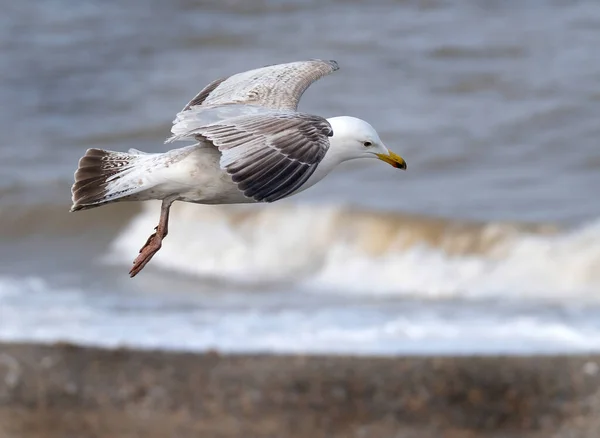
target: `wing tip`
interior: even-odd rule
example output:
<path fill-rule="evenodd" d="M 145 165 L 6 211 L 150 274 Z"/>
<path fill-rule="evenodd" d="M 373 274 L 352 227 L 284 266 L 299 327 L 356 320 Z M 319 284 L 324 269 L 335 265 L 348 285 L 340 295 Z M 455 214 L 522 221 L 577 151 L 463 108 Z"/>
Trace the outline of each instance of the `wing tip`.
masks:
<path fill-rule="evenodd" d="M 311 58 L 310 61 L 322 63 L 329 65 L 331 67 L 332 71 L 336 71 L 340 69 L 339 64 L 336 60 L 327 60 L 316 58 Z"/>

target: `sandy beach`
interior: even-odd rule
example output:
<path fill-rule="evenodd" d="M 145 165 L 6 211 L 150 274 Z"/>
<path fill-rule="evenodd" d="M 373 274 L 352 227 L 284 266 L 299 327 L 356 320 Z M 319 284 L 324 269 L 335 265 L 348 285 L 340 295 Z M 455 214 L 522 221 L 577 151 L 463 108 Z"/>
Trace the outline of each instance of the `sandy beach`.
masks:
<path fill-rule="evenodd" d="M 462 437 L 597 437 L 600 429 L 600 357 L 417 357 L 377 358 L 324 356 L 221 355 L 217 352 L 199 354 L 150 351 L 96 349 L 65 344 L 1 344 L 0 349 L 0 438 L 56 437 L 312 437 L 413 437 L 417 438 Z"/>

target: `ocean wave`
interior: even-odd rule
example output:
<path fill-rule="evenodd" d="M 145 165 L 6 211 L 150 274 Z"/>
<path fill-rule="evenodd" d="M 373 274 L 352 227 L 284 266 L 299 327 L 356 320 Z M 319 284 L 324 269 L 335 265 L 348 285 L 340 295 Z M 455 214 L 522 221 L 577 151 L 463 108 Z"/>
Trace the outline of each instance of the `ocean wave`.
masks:
<path fill-rule="evenodd" d="M 500 297 L 521 299 L 530 297 L 565 300 L 575 297 L 595 300 L 600 292 L 600 220 L 570 231 L 544 224 L 475 223 L 357 210 L 346 207 L 325 207 L 285 204 L 254 206 L 200 206 L 189 204 L 176 204 L 173 209 L 169 236 L 150 265 L 205 278 L 215 278 L 244 283 L 292 282 L 304 285 L 310 290 L 344 293 L 405 295 L 431 299 L 459 297 L 486 299 Z M 123 230 L 113 242 L 111 251 L 104 259 L 107 263 L 129 264 L 158 221 L 158 205 L 150 202 Z"/>
<path fill-rule="evenodd" d="M 491 312 L 484 312 L 482 305 L 460 306 L 448 313 L 435 306 L 391 304 L 365 308 L 356 302 L 335 306 L 316 307 L 228 306 L 211 307 L 198 302 L 190 302 L 185 306 L 164 307 L 164 300 L 151 295 L 141 295 L 129 300 L 126 312 L 121 311 L 123 295 L 90 294 L 76 288 L 60 286 L 37 276 L 23 277 L 0 276 L 0 339 L 23 342 L 50 342 L 63 341 L 107 347 L 155 348 L 194 351 L 216 348 L 225 352 L 245 352 L 373 354 L 511 354 L 570 353 L 596 351 L 600 348 L 600 332 L 593 308 L 581 309 L 561 316 L 550 310 L 530 312 L 526 309 L 498 307 Z"/>
<path fill-rule="evenodd" d="M 50 341 L 59 339 L 63 333 L 71 333 L 80 331 L 86 320 L 95 315 L 94 310 L 85 304 L 85 298 L 80 290 L 53 285 L 43 278 L 38 276 L 27 276 L 23 277 L 0 275 L 0 339 L 7 340 L 27 340 Z"/>

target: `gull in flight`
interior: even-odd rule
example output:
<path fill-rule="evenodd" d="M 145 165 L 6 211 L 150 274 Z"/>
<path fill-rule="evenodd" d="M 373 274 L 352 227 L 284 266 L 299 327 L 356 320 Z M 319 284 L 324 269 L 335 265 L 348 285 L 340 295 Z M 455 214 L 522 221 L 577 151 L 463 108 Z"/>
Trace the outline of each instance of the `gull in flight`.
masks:
<path fill-rule="evenodd" d="M 360 158 L 376 158 L 402 170 L 407 168 L 403 158 L 388 150 L 373 127 L 365 121 L 354 117 L 343 116 L 326 119 L 320 116 L 299 112 L 297 108 L 302 95 L 313 82 L 340 69 L 335 61 L 309 60 L 268 66 L 240 73 L 213 81 L 198 93 L 176 116 L 167 143 L 183 140 L 196 143 L 162 153 L 145 153 L 131 148 L 127 153 L 90 148 L 79 161 L 72 188 L 72 211 L 84 210 L 115 202 L 155 200 L 162 200 L 159 224 L 140 251 L 130 271 L 130 277 L 136 276 L 159 250 L 168 232 L 169 210 L 174 201 L 208 204 L 225 204 L 273 202 L 303 191 L 317 183 L 343 161 Z"/>

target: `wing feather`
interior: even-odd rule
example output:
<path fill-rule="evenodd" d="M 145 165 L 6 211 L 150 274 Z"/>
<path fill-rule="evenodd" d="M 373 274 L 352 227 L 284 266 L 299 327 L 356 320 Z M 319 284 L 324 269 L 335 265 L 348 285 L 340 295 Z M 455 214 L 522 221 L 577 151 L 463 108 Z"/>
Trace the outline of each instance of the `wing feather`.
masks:
<path fill-rule="evenodd" d="M 292 193 L 302 185 L 309 177 L 303 178 L 309 166 L 306 164 L 297 162 L 293 162 L 272 179 L 270 186 L 262 187 L 256 194 L 261 197 L 268 200 L 275 196 L 278 199 L 284 198 Z"/>
<path fill-rule="evenodd" d="M 336 61 L 313 59 L 314 60 L 301 61 L 272 65 L 235 74 L 231 76 L 213 81 L 203 89 L 183 108 L 182 112 L 199 105 L 209 106 L 214 105 L 237 104 L 256 105 L 273 109 L 284 109 L 296 111 L 302 95 L 311 84 L 323 77 L 337 71 L 339 67 Z"/>
<path fill-rule="evenodd" d="M 259 201 L 273 202 L 290 195 L 304 184 L 316 169 L 329 147 L 329 138 L 332 134 L 331 125 L 323 118 L 307 114 L 282 112 L 277 115 L 258 115 L 244 116 L 225 120 L 203 127 L 198 128 L 196 134 L 211 142 L 220 150 L 222 155 L 220 163 L 221 167 L 229 173 L 244 195 Z"/>

